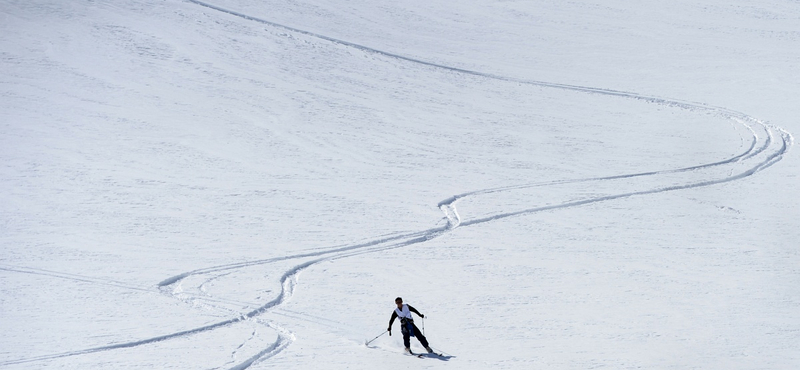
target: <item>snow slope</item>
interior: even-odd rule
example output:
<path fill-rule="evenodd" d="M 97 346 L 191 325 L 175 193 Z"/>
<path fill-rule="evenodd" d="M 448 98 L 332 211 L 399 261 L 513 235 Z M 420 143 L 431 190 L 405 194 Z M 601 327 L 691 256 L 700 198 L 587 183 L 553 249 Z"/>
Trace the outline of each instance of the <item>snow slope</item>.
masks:
<path fill-rule="evenodd" d="M 171 368 L 507 368 L 796 369 L 800 364 L 800 284 L 798 163 L 792 135 L 800 130 L 796 100 L 800 87 L 800 9 L 796 1 L 762 2 L 677 1 L 668 3 L 500 1 L 465 2 L 409 1 L 394 5 L 362 1 L 149 0 L 103 1 L 10 0 L 0 3 L 0 84 L 0 159 L 0 369 Z M 383 334 L 397 295 L 426 314 L 425 333 L 443 358 L 402 357 L 402 338 Z"/>

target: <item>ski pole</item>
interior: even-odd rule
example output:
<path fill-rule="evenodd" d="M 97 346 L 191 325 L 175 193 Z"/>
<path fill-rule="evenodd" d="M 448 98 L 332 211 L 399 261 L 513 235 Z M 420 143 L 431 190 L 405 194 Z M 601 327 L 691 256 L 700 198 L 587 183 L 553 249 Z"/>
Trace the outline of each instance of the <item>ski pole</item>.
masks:
<path fill-rule="evenodd" d="M 382 332 L 382 333 L 371 340 L 367 341 L 365 341 L 365 345 L 367 345 L 368 346 L 369 344 L 385 334 L 386 334 L 387 331 Z"/>
<path fill-rule="evenodd" d="M 424 316 L 421 320 L 422 324 L 422 333 L 424 337 L 425 334 L 425 329 L 424 320 Z"/>

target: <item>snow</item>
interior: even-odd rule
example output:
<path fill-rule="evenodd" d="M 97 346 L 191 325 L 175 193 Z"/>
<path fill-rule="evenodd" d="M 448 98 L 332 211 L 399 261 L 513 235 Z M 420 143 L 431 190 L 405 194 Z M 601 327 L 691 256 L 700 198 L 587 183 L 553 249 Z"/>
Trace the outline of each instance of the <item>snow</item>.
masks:
<path fill-rule="evenodd" d="M 348 368 L 569 369 L 797 369 L 800 365 L 800 191 L 797 186 L 800 161 L 793 147 L 800 114 L 800 9 L 795 1 L 543 1 L 405 2 L 228 0 L 11 0 L 0 3 L 0 349 L 0 369 L 207 369 Z M 383 336 L 397 295 L 427 316 L 416 321 L 442 358 L 403 357 L 399 328 Z"/>

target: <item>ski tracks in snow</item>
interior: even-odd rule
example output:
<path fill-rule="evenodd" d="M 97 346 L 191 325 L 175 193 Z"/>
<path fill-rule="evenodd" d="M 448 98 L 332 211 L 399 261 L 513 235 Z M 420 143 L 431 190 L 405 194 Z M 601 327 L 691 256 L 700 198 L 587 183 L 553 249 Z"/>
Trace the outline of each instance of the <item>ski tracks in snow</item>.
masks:
<path fill-rule="evenodd" d="M 515 185 L 467 192 L 441 201 L 438 205 L 444 215 L 446 225 L 421 231 L 388 235 L 361 242 L 331 247 L 318 251 L 209 267 L 190 271 L 167 278 L 157 284 L 157 289 L 166 295 L 188 302 L 202 301 L 206 306 L 223 312 L 233 318 L 204 326 L 146 339 L 62 353 L 1 362 L 0 367 L 141 346 L 172 339 L 186 337 L 249 321 L 278 332 L 277 341 L 243 361 L 230 367 L 231 370 L 242 370 L 278 354 L 295 340 L 294 334 L 289 330 L 259 316 L 290 300 L 296 288 L 298 276 L 303 270 L 322 262 L 405 247 L 425 242 L 461 227 L 470 226 L 522 215 L 568 208 L 630 197 L 715 185 L 737 180 L 750 176 L 780 161 L 793 143 L 793 138 L 787 131 L 742 113 L 719 107 L 622 91 L 514 78 L 447 66 L 392 53 L 286 26 L 196 0 L 185 1 L 233 16 L 360 50 L 419 65 L 490 79 L 643 101 L 677 109 L 682 109 L 717 115 L 729 119 L 747 134 L 743 138 L 743 152 L 716 162 L 675 169 L 600 177 Z M 302 261 L 286 271 L 280 278 L 281 292 L 273 299 L 244 313 L 226 308 L 225 304 L 242 306 L 250 303 L 214 298 L 206 292 L 205 284 L 237 270 L 268 265 L 288 261 Z M 455 204 L 462 201 L 500 195 L 509 197 L 525 205 L 525 199 L 518 194 L 531 189 L 581 185 L 609 184 L 613 191 L 603 194 L 565 199 L 548 204 L 511 211 L 493 211 L 490 207 L 480 210 L 478 214 L 463 218 Z M 45 271 L 8 266 L 1 270 L 38 274 L 142 290 L 122 283 Z M 207 276 L 196 288 L 197 294 L 183 291 L 182 283 L 189 278 Z M 636 181 L 645 178 L 652 181 Z"/>

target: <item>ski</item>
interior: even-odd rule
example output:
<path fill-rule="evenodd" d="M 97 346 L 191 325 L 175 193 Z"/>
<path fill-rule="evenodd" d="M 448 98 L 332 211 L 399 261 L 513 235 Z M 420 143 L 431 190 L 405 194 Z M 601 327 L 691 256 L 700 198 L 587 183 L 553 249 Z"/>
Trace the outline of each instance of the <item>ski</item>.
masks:
<path fill-rule="evenodd" d="M 406 352 L 405 354 L 410 356 L 414 356 L 418 358 L 432 357 L 434 356 L 443 357 L 445 356 L 441 353 L 429 352 L 431 353 L 422 353 Z"/>

